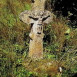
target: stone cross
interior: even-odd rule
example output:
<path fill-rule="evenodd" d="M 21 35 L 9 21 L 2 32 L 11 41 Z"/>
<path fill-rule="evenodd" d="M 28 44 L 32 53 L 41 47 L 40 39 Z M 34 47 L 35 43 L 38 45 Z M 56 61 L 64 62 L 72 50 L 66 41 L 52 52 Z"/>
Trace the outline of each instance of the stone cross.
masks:
<path fill-rule="evenodd" d="M 35 60 L 43 58 L 43 39 L 44 35 L 43 30 L 43 24 L 46 23 L 47 24 L 51 22 L 53 18 L 53 15 L 51 14 L 52 13 L 44 9 L 45 5 L 45 1 L 47 0 L 34 0 L 34 2 L 32 4 L 32 10 L 28 11 L 29 10 L 26 10 L 20 14 L 20 20 L 21 20 L 25 23 L 31 25 L 31 31 L 29 35 L 31 39 L 30 40 L 29 48 L 29 52 L 28 56 Z"/>

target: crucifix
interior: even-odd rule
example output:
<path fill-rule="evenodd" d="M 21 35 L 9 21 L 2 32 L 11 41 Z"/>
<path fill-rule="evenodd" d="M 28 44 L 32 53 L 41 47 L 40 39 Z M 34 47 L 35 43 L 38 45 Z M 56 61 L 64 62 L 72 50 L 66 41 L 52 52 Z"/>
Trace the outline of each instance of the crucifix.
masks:
<path fill-rule="evenodd" d="M 44 38 L 43 27 L 44 23 L 48 24 L 49 23 L 53 20 L 53 16 L 52 13 L 44 9 L 45 5 L 45 1 L 47 0 L 34 0 L 32 4 L 32 10 L 28 11 L 30 10 L 26 10 L 20 14 L 20 18 L 19 16 L 20 20 L 21 20 L 25 23 L 31 25 L 31 31 L 29 35 L 29 36 L 31 39 L 30 38 L 29 50 L 28 57 L 30 57 L 30 58 L 35 60 L 40 59 L 44 58 L 43 57 L 43 36 Z"/>

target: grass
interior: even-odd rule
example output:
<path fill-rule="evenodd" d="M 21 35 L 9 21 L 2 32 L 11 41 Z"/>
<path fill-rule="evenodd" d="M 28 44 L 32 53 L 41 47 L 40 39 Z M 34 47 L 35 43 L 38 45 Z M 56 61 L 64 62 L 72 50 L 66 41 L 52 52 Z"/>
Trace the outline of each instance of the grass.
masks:
<path fill-rule="evenodd" d="M 52 77 L 50 76 L 55 77 L 72 77 L 73 74 L 77 73 L 77 51 L 76 47 L 77 49 L 76 43 L 77 45 L 77 29 L 73 29 L 68 26 L 67 23 L 68 23 L 66 19 L 62 17 L 56 18 L 54 18 L 53 22 L 47 25 L 44 25 L 44 34 L 45 32 L 44 41 L 44 59 L 37 61 L 33 61 L 29 58 L 27 56 L 29 48 L 29 38 L 30 26 L 26 24 L 25 24 L 19 20 L 19 15 L 22 11 L 27 10 L 31 10 L 31 5 L 30 1 L 22 0 L 1 0 L 0 3 L 0 63 L 0 77 Z M 60 73 L 58 69 L 60 67 L 62 67 L 62 73 Z"/>

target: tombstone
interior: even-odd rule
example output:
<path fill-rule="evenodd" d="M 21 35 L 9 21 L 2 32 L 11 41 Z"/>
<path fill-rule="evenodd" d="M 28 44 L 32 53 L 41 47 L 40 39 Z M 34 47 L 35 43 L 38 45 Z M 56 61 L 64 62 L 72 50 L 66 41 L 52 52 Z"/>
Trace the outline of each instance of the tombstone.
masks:
<path fill-rule="evenodd" d="M 50 23 L 53 19 L 53 14 L 50 12 L 44 9 L 45 5 L 45 1 L 47 0 L 34 0 L 34 2 L 32 4 L 32 10 L 28 11 L 29 10 L 26 10 L 20 14 L 20 20 L 21 20 L 25 23 L 29 25 L 31 25 L 31 31 L 29 35 L 30 39 L 31 37 L 29 47 L 29 52 L 28 56 L 32 59 L 35 60 L 44 58 L 43 57 L 43 39 L 44 35 L 43 30 L 43 24 L 46 23 L 46 24 Z"/>

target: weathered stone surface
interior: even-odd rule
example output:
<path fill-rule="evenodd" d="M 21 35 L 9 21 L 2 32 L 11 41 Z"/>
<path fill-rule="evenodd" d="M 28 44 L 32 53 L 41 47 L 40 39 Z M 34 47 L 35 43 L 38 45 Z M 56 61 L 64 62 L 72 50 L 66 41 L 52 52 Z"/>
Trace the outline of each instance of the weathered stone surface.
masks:
<path fill-rule="evenodd" d="M 34 0 L 34 3 L 32 5 L 32 10 L 36 11 L 35 10 L 41 11 L 44 10 L 45 5 L 45 1 L 47 0 Z"/>
<path fill-rule="evenodd" d="M 45 5 L 44 7 L 45 3 L 46 0 L 34 0 L 34 3 L 32 5 L 32 10 L 31 11 L 27 11 L 27 10 L 21 13 L 20 16 L 20 21 L 21 19 L 24 23 L 29 24 L 30 24 L 32 28 L 31 27 L 31 31 L 29 35 L 31 39 L 30 41 L 29 50 L 29 57 L 30 57 L 35 60 L 38 59 L 44 58 L 43 57 L 43 39 L 44 35 L 43 30 L 43 24 L 46 23 L 46 24 L 50 23 L 53 19 L 53 14 L 50 14 L 52 13 L 44 9 Z"/>
<path fill-rule="evenodd" d="M 30 24 L 35 22 L 34 18 L 41 18 L 43 22 L 41 23 L 50 23 L 53 19 L 53 14 L 50 12 L 46 10 L 41 11 L 35 10 L 37 11 L 31 11 L 25 10 L 25 11 L 21 13 L 19 17 L 21 21 L 22 21 L 27 24 Z"/>
<path fill-rule="evenodd" d="M 39 35 L 39 34 L 34 35 L 36 34 L 30 34 L 30 36 L 32 39 L 31 41 L 30 39 L 29 52 L 29 57 L 30 57 L 34 59 L 39 59 L 43 58 L 43 40 L 44 34 L 43 33 Z"/>

